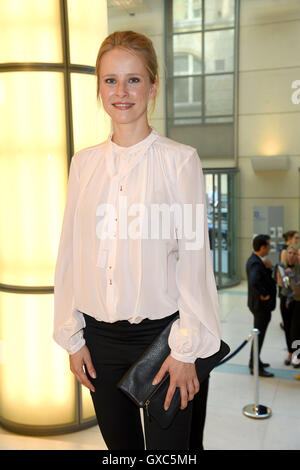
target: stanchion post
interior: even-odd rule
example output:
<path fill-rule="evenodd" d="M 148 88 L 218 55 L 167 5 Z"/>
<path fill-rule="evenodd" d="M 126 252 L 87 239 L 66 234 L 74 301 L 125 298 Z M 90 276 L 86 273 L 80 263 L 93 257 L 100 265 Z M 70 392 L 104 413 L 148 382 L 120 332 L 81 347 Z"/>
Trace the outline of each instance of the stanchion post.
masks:
<path fill-rule="evenodd" d="M 254 405 L 256 410 L 259 404 L 259 374 L 258 370 L 259 368 L 258 347 L 258 336 L 260 332 L 258 329 L 255 328 L 251 331 L 253 331 L 253 362 L 254 382 Z"/>
<path fill-rule="evenodd" d="M 264 419 L 270 417 L 272 413 L 270 408 L 259 404 L 259 367 L 258 344 L 258 336 L 260 332 L 255 327 L 252 331 L 253 345 L 253 365 L 254 387 L 254 404 L 246 405 L 243 409 L 243 414 L 248 417 L 258 419 Z"/>

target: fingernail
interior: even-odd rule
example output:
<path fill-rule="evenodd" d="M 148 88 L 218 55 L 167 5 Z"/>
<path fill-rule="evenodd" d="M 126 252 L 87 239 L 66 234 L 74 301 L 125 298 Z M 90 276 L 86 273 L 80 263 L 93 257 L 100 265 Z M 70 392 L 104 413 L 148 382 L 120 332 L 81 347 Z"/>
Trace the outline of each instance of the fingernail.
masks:
<path fill-rule="evenodd" d="M 94 372 L 93 371 L 91 375 L 92 377 L 93 378 L 95 379 L 96 377 L 96 373 Z"/>
<path fill-rule="evenodd" d="M 168 407 L 166 406 L 164 406 L 164 410 L 167 411 L 168 409 Z"/>
<path fill-rule="evenodd" d="M 156 380 L 155 378 L 152 383 L 154 385 L 156 385 L 158 382 L 157 378 Z"/>

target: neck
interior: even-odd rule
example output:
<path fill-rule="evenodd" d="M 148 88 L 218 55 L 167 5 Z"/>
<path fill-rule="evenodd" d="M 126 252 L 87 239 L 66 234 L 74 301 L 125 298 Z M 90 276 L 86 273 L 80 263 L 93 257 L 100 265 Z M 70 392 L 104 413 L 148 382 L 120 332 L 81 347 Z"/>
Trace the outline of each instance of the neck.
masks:
<path fill-rule="evenodd" d="M 264 257 L 265 255 L 265 254 L 255 251 L 254 252 L 255 254 L 261 257 Z"/>
<path fill-rule="evenodd" d="M 147 121 L 141 125 L 136 124 L 138 123 L 126 124 L 113 124 L 113 130 L 112 141 L 118 145 L 124 147 L 129 147 L 134 145 L 145 139 L 151 132 L 152 130 Z"/>

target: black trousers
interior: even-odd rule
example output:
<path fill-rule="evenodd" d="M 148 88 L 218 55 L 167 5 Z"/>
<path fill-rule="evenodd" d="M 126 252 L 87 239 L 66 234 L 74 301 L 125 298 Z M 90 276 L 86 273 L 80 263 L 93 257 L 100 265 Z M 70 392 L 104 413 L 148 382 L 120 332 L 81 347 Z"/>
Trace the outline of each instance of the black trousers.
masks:
<path fill-rule="evenodd" d="M 291 328 L 293 312 L 294 305 L 294 301 L 292 301 L 288 307 L 288 309 L 285 304 L 286 304 L 287 297 L 281 295 L 280 298 L 280 309 L 283 322 L 286 341 L 287 347 L 289 353 L 292 353 L 293 351 L 291 344 L 292 344 L 291 335 Z"/>
<path fill-rule="evenodd" d="M 105 442 L 109 450 L 145 449 L 150 450 L 158 449 L 165 450 L 176 450 L 203 449 L 202 443 L 208 387 L 208 379 L 201 384 L 199 393 L 190 401 L 185 409 L 179 411 L 169 428 L 163 430 L 154 419 L 149 420 L 147 415 L 143 409 L 145 441 L 140 416 L 140 410 L 129 397 L 116 387 L 118 382 L 131 365 L 135 362 L 145 349 L 165 327 L 177 312 L 172 315 L 158 320 L 145 319 L 138 324 L 132 324 L 127 321 L 117 321 L 113 323 L 98 321 L 88 315 L 84 314 L 86 325 L 84 329 L 84 337 L 92 359 L 97 375 L 96 379 L 91 378 L 87 372 L 88 377 L 95 387 L 95 392 L 90 392 L 93 402 L 99 427 Z M 193 414 L 194 402 L 196 414 Z"/>
<path fill-rule="evenodd" d="M 271 311 L 265 311 L 261 310 L 263 311 L 252 312 L 254 317 L 254 321 L 253 328 L 257 328 L 260 332 L 258 336 L 258 350 L 259 362 L 259 366 L 262 367 L 262 362 L 263 362 L 260 357 L 260 353 L 262 348 L 265 336 L 266 331 L 269 323 L 271 319 Z M 250 354 L 249 367 L 253 368 L 253 341 Z"/>
<path fill-rule="evenodd" d="M 291 348 L 291 352 L 294 352 L 299 351 L 300 345 L 300 301 L 293 301 L 292 308 L 291 330 L 291 347 L 294 343 L 294 347 L 292 347 Z M 297 356 L 299 360 L 300 358 L 300 353 L 298 352 Z"/>

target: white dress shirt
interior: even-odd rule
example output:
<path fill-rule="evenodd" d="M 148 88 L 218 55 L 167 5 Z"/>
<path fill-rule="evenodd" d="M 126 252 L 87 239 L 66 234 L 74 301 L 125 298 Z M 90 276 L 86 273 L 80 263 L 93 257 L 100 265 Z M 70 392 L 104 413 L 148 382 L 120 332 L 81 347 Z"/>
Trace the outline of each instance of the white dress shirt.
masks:
<path fill-rule="evenodd" d="M 140 323 L 144 318 L 158 319 L 168 316 L 179 310 L 180 317 L 172 326 L 169 337 L 169 343 L 172 357 L 183 362 L 194 362 L 197 357 L 207 357 L 219 350 L 221 335 L 218 296 L 212 266 L 207 226 L 205 186 L 201 164 L 196 149 L 159 135 L 153 127 L 151 133 L 144 139 L 131 147 L 121 147 L 112 141 L 112 132 L 104 143 L 76 152 L 71 161 L 66 204 L 55 271 L 54 290 L 54 340 L 71 354 L 77 352 L 85 343 L 83 332 L 85 321 L 82 312 L 98 320 L 112 323 L 119 320 L 127 320 L 131 323 Z M 180 218 L 170 217 L 170 236 L 163 236 L 161 228 L 158 236 L 154 237 L 150 229 L 157 226 L 150 215 L 153 203 L 191 207 L 203 244 L 196 249 L 190 249 L 191 238 L 179 229 Z M 205 218 L 196 219 L 196 205 L 204 207 Z M 104 208 L 110 208 L 109 216 L 105 213 Z M 105 238 L 105 231 L 110 235 Z"/>

